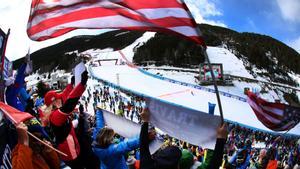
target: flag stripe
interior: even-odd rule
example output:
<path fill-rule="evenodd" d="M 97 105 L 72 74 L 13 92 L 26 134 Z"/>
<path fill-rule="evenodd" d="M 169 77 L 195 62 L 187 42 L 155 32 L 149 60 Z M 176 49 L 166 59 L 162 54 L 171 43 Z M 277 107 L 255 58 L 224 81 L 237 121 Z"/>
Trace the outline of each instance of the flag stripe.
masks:
<path fill-rule="evenodd" d="M 266 123 L 271 122 L 269 123 L 279 124 L 281 121 L 271 116 L 267 113 L 261 109 L 262 108 L 258 106 L 255 102 L 250 99 L 249 98 L 248 102 L 253 109 L 257 111 L 256 112 L 263 116 L 264 121 L 266 121 Z"/>
<path fill-rule="evenodd" d="M 284 104 L 278 103 L 274 103 L 268 102 L 265 100 L 256 96 L 255 94 L 251 92 L 247 92 L 248 98 L 248 102 L 258 119 L 267 127 L 272 130 L 277 131 L 283 131 L 288 130 L 294 127 L 299 123 L 300 119 L 300 114 L 298 114 L 300 110 L 299 108 L 290 106 Z"/>
<path fill-rule="evenodd" d="M 266 119 L 262 114 L 259 113 L 261 112 L 259 112 L 254 109 L 253 110 L 258 119 L 267 127 L 271 129 L 274 127 L 274 124 Z"/>
<path fill-rule="evenodd" d="M 180 8 L 183 6 L 182 5 L 179 1 L 175 0 L 164 0 L 162 4 L 161 0 L 151 0 L 146 1 L 138 0 L 117 0 L 103 1 L 99 1 L 75 0 L 60 0 L 60 1 L 52 3 L 40 3 L 36 2 L 36 3 L 33 2 L 31 7 L 33 11 L 34 10 L 38 11 L 42 10 L 47 9 L 51 11 L 55 10 L 59 10 L 66 7 L 80 5 L 89 5 L 100 2 L 103 3 L 111 3 L 120 5 L 131 9 L 134 10 L 149 8 Z"/>
<path fill-rule="evenodd" d="M 164 1 L 158 0 L 123 0 L 123 1 L 116 3 L 129 8 L 133 10 L 143 9 L 148 8 L 182 8 L 182 3 L 180 3 L 180 0 L 162 0 Z"/>
<path fill-rule="evenodd" d="M 252 99 L 250 100 L 255 100 L 255 105 L 256 103 L 257 107 L 261 108 L 260 112 L 263 112 L 267 114 L 272 117 L 277 119 L 280 120 L 283 118 L 284 113 L 283 109 L 279 109 L 271 107 L 269 107 L 273 105 L 266 102 L 266 101 L 260 98 L 258 98 L 254 95 L 253 95 L 249 97 Z M 269 106 L 264 106 L 264 105 L 268 105 Z M 275 106 L 278 107 L 280 106 Z"/>
<path fill-rule="evenodd" d="M 269 107 L 261 105 L 261 107 L 264 111 L 269 112 L 267 113 L 275 118 L 280 119 L 283 117 L 284 114 L 284 111 L 282 109 L 272 108 L 274 107 Z"/>
<path fill-rule="evenodd" d="M 131 30 L 151 31 L 164 32 L 170 34 L 179 35 L 200 44 L 204 45 L 204 43 L 196 29 L 196 24 L 189 14 L 186 5 L 178 0 L 165 0 L 163 3 L 158 0 L 141 1 L 133 0 L 107 0 L 103 1 L 97 0 L 88 1 L 78 0 L 61 0 L 51 3 L 37 1 L 33 1 L 30 17 L 27 28 L 27 32 L 30 38 L 34 40 L 44 40 L 58 36 L 75 29 L 92 29 L 113 28 Z"/>
<path fill-rule="evenodd" d="M 132 18 L 136 18 L 139 20 L 144 20 L 159 19 L 169 17 L 179 18 L 183 19 L 187 19 L 189 25 L 193 26 L 192 21 L 192 20 L 188 15 L 186 11 L 180 8 L 167 8 L 147 9 L 143 9 L 135 11 L 129 10 L 125 8 L 117 8 L 113 10 L 109 9 L 107 9 L 104 7 L 99 7 L 100 2 L 99 4 L 78 8 L 71 8 L 63 9 L 58 13 L 53 12 L 36 15 L 34 18 L 30 18 L 31 25 L 34 26 L 45 20 L 45 18 L 51 18 L 64 19 L 63 17 L 67 12 L 69 17 L 75 17 L 78 15 L 88 15 L 87 17 L 91 15 L 92 14 L 94 14 L 94 17 L 109 16 L 114 15 L 121 14 L 125 15 L 130 14 L 128 17 Z M 180 19 L 181 23 L 182 25 L 182 21 Z"/>
<path fill-rule="evenodd" d="M 176 18 L 164 16 L 164 17 L 158 19 L 154 19 L 150 20 L 139 15 L 136 15 L 122 9 L 113 11 L 102 8 L 97 7 L 95 8 L 90 8 L 78 11 L 71 12 L 64 15 L 56 15 L 56 16 L 49 14 L 50 15 L 41 16 L 37 17 L 33 20 L 32 21 L 28 31 L 29 31 L 29 35 L 31 35 L 39 32 L 45 29 L 47 29 L 51 28 L 55 26 L 60 26 L 65 23 L 76 21 L 80 21 L 90 19 L 99 18 L 99 19 L 111 16 L 111 17 L 115 16 L 119 18 L 108 18 L 109 19 L 127 19 L 126 21 L 129 25 L 132 22 L 145 22 L 142 24 L 146 24 L 146 22 L 148 22 L 154 25 L 158 25 L 163 27 L 186 26 L 193 26 L 191 19 L 187 18 L 182 18 L 179 20 Z M 118 13 L 122 13 L 122 16 L 118 15 Z M 109 20 L 104 21 L 108 23 Z M 51 18 L 46 20 L 45 19 L 45 18 Z M 96 22 L 98 21 L 93 21 Z M 95 24 L 90 24 L 93 25 Z"/>
<path fill-rule="evenodd" d="M 139 30 L 152 31 L 161 32 L 165 33 L 172 34 L 179 36 L 181 36 L 186 39 L 188 40 L 192 40 L 198 43 L 199 44 L 203 43 L 202 39 L 197 36 L 190 36 L 188 37 L 178 33 L 169 31 L 167 30 L 162 30 L 158 28 L 152 27 L 151 29 L 148 27 L 136 27 L 132 26 L 134 27 L 122 27 L 122 29 L 127 30 L 136 30 L 141 31 Z M 59 36 L 69 32 L 73 30 L 77 29 L 79 28 L 67 28 L 65 29 L 59 29 L 61 30 L 53 29 L 50 35 L 49 33 L 49 29 L 48 32 L 44 33 L 43 32 L 31 37 L 36 38 L 37 41 L 40 41 L 45 40 L 50 38 Z M 98 29 L 96 28 L 89 28 L 92 29 Z M 118 28 L 120 27 L 115 27 Z"/>
<path fill-rule="evenodd" d="M 184 9 L 180 8 L 154 8 L 156 9 L 151 8 L 149 9 L 145 9 L 135 10 L 141 15 L 145 15 L 143 16 L 149 19 L 158 19 L 166 17 L 184 18 L 190 18 L 186 11 Z"/>
<path fill-rule="evenodd" d="M 274 129 L 276 131 L 283 131 L 288 130 L 294 127 L 296 124 L 294 121 L 290 121 L 292 122 L 288 122 L 288 123 L 284 125 Z"/>
<path fill-rule="evenodd" d="M 122 16 L 111 16 L 107 17 L 104 17 L 94 18 L 76 21 L 63 24 L 57 25 L 60 29 L 71 27 L 76 28 L 74 27 L 81 28 L 90 28 L 95 29 L 100 27 L 103 28 L 123 28 L 129 30 L 138 30 L 138 26 L 139 27 L 143 30 L 156 30 L 155 25 L 149 23 L 136 21 Z M 34 27 L 33 28 L 28 30 L 28 35 L 32 37 L 30 38 L 36 39 L 41 36 L 50 35 L 48 34 L 53 34 L 58 28 L 55 27 L 51 25 L 51 28 L 42 28 L 42 26 L 38 26 Z M 187 27 L 176 27 L 168 28 L 178 33 L 182 34 L 186 36 L 192 36 L 197 37 L 197 33 L 194 28 L 186 26 Z M 51 24 L 56 25 L 55 20 L 52 21 L 47 24 Z M 114 22 L 108 22 L 112 20 L 116 21 Z M 65 21 L 61 21 L 62 23 Z M 131 29 L 129 28 L 134 27 Z"/>
<path fill-rule="evenodd" d="M 95 5 L 106 7 L 109 9 L 121 8 L 125 8 L 132 11 L 137 10 L 147 9 L 170 8 L 180 8 L 186 10 L 182 5 L 178 3 L 174 3 L 174 0 L 169 1 L 171 2 L 166 3 L 164 0 L 164 3 L 158 2 L 155 0 L 157 2 L 153 2 L 153 0 L 149 1 L 147 1 L 147 3 L 136 2 L 127 4 L 123 2 L 119 3 L 113 3 L 109 1 L 98 1 L 94 2 L 86 1 L 80 2 L 72 0 L 75 1 L 72 3 L 68 2 L 64 3 L 60 2 L 61 3 L 45 4 L 47 5 L 39 4 L 38 6 L 32 7 L 31 11 L 32 10 L 34 10 L 34 15 L 31 15 L 29 21 L 31 21 L 31 17 L 37 17 L 35 16 L 47 13 L 61 13 L 61 10 L 67 9 L 71 9 L 73 10 L 87 7 L 92 6 L 97 6 Z"/>

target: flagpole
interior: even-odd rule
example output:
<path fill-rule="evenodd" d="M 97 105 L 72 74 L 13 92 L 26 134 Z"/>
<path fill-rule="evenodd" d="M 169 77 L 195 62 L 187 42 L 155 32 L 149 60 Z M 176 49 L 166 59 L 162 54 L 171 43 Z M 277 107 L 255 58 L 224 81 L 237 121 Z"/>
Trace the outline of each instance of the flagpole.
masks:
<path fill-rule="evenodd" d="M 1 53 L 2 51 L 1 55 L 2 59 L 1 57 L 1 76 L 3 81 L 3 76 L 4 66 L 5 56 L 6 48 L 8 40 L 10 33 L 10 29 L 8 29 L 8 31 L 5 37 L 4 38 L 3 46 L 1 47 L 3 47 Z"/>
<path fill-rule="evenodd" d="M 67 157 L 68 155 L 64 153 L 53 147 L 37 137 L 32 134 L 31 132 L 27 131 L 26 131 L 28 134 L 29 135 L 38 141 L 52 150 L 58 153 L 59 154 Z M 7 112 L 5 111 L 7 110 L 2 109 L 1 110 L 4 114 L 5 115 L 12 121 L 14 125 L 17 125 L 18 124 L 16 120 Z"/>
<path fill-rule="evenodd" d="M 57 152 L 57 153 L 66 157 L 68 156 L 68 155 L 62 152 L 57 149 L 56 149 L 42 140 L 35 136 L 35 135 L 28 131 L 26 131 L 28 135 L 29 135 L 44 145 L 50 149 Z"/>
<path fill-rule="evenodd" d="M 206 59 L 208 63 L 211 75 L 214 83 L 213 83 L 216 94 L 218 105 L 221 118 L 221 122 L 222 124 L 224 123 L 224 119 L 222 106 L 220 97 L 219 92 L 217 85 L 217 84 L 214 73 L 213 72 L 212 66 L 209 59 L 208 55 L 206 51 L 206 47 L 204 50 L 203 48 L 203 52 Z"/>
<path fill-rule="evenodd" d="M 222 106 L 220 97 L 219 92 L 217 85 L 217 84 L 214 73 L 213 72 L 212 66 L 211 64 L 206 50 L 207 48 L 202 46 L 202 50 L 206 60 L 208 63 L 211 75 L 214 83 L 213 83 L 216 94 L 218 104 L 221 120 L 221 124 L 225 123 L 224 122 L 224 119 Z M 201 37 L 201 35 L 202 35 L 200 30 L 196 23 L 192 14 L 188 9 L 188 7 L 187 7 L 185 2 L 183 1 L 185 0 L 180 0 L 185 8 L 187 9 L 187 12 L 190 17 L 193 18 L 192 21 L 193 23 L 194 21 L 196 31 L 198 36 Z"/>

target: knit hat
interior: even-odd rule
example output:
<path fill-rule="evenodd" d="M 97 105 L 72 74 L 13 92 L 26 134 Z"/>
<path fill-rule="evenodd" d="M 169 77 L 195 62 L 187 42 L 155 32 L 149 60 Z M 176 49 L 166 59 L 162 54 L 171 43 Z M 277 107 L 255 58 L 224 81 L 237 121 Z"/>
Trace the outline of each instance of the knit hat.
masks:
<path fill-rule="evenodd" d="M 194 158 L 192 153 L 185 149 L 182 150 L 182 155 L 180 161 L 179 160 L 180 169 L 190 169 L 194 162 Z"/>
<path fill-rule="evenodd" d="M 37 133 L 41 134 L 42 139 L 46 139 L 49 140 L 49 136 L 42 126 L 41 125 L 39 121 L 35 118 L 33 118 L 25 122 L 26 126 L 27 124 L 28 130 L 29 132 L 33 133 Z"/>
<path fill-rule="evenodd" d="M 45 105 L 50 106 L 48 105 L 52 104 L 52 102 L 56 99 L 60 99 L 61 97 L 56 91 L 52 90 L 51 90 L 45 94 L 44 101 Z"/>
<path fill-rule="evenodd" d="M 153 159 L 154 159 L 156 166 L 156 168 L 176 168 L 178 166 L 180 158 L 181 158 L 181 151 L 178 147 L 174 146 L 169 146 L 159 151 L 155 154 L 154 155 Z"/>

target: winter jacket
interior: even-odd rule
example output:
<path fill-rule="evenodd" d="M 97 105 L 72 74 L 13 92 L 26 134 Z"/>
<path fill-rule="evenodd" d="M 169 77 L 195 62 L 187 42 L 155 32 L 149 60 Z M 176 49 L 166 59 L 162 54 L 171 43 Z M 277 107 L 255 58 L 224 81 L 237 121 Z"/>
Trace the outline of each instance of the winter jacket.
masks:
<path fill-rule="evenodd" d="M 208 166 L 208 169 L 217 169 L 221 166 L 222 162 L 224 148 L 226 141 L 226 139 L 217 138 L 216 144 L 215 147 L 212 158 Z"/>
<path fill-rule="evenodd" d="M 144 122 L 142 125 L 141 129 L 140 138 L 140 168 L 143 169 L 155 169 L 155 161 L 152 159 L 149 148 L 148 130 L 148 122 Z"/>
<path fill-rule="evenodd" d="M 18 96 L 21 88 L 23 88 L 24 84 L 25 74 L 24 74 L 26 66 L 26 64 L 22 64 L 19 69 L 18 69 L 16 78 L 14 84 L 11 85 L 6 88 L 6 90 L 5 95 L 7 104 L 21 111 L 24 111 L 25 109 L 25 107 L 21 102 Z"/>
<path fill-rule="evenodd" d="M 30 96 L 27 92 L 24 86 L 20 89 L 19 94 L 19 98 L 23 106 L 26 107 L 27 105 L 27 101 L 30 97 Z"/>
<path fill-rule="evenodd" d="M 72 84 L 68 84 L 65 89 L 64 89 L 62 93 L 59 93 L 60 97 L 62 98 L 62 102 L 65 103 L 69 95 L 72 91 L 73 89 L 73 85 Z"/>
<path fill-rule="evenodd" d="M 80 148 L 76 135 L 75 131 L 70 118 L 69 119 L 70 114 L 74 109 L 77 104 L 79 99 L 85 90 L 85 86 L 80 83 L 72 90 L 72 91 L 68 96 L 62 107 L 53 111 L 50 116 L 50 126 L 53 132 L 58 149 L 68 155 L 67 157 L 61 155 L 61 159 L 64 161 L 69 161 L 73 160 L 77 158 L 80 152 Z"/>
<path fill-rule="evenodd" d="M 22 144 L 19 144 L 13 149 L 12 154 L 12 163 L 13 169 L 59 169 L 60 167 L 60 162 L 57 153 L 51 150 L 47 151 L 42 151 L 41 154 L 37 154 L 33 152 L 31 148 L 27 146 Z"/>
<path fill-rule="evenodd" d="M 236 166 L 236 169 L 246 169 L 250 164 L 250 159 L 251 157 L 249 153 L 247 153 L 247 156 L 244 162 L 244 163 L 239 166 Z M 229 162 L 231 164 L 236 165 L 236 161 L 238 153 L 236 152 L 232 157 Z M 238 150 L 241 151 L 243 150 Z"/>
<path fill-rule="evenodd" d="M 13 124 L 8 120 L 6 119 L 2 119 L 0 122 L 1 123 L 0 128 L 0 137 L 1 135 L 0 142 L 0 158 L 1 156 L 0 163 L 0 168 L 11 169 L 11 152 L 13 149 L 17 144 L 17 134 L 16 129 L 15 129 Z M 3 116 L 2 112 L 0 112 L 0 116 Z"/>
<path fill-rule="evenodd" d="M 93 150 L 96 155 L 99 159 L 101 164 L 100 169 L 128 169 L 125 159 L 124 155 L 129 152 L 139 147 L 139 139 L 137 136 L 136 138 L 128 139 L 124 140 L 117 144 L 114 144 L 114 143 L 110 145 L 106 148 L 101 147 L 96 144 L 93 145 Z M 93 137 L 95 143 L 96 136 L 100 129 L 104 127 L 104 121 L 103 114 L 101 110 L 96 111 L 96 127 L 94 131 Z"/>
<path fill-rule="evenodd" d="M 141 129 L 140 138 L 141 141 L 140 146 L 140 168 L 143 169 L 158 169 L 155 165 L 155 161 L 151 156 L 149 149 L 148 129 L 148 122 L 144 122 L 142 125 Z M 223 153 L 225 142 L 226 144 L 226 139 L 217 139 L 213 155 L 212 156 L 211 154 L 212 158 L 205 160 L 208 162 L 203 165 L 202 165 L 197 168 L 212 169 L 216 169 L 220 168 L 217 166 L 221 166 Z"/>
<path fill-rule="evenodd" d="M 99 168 L 100 164 L 98 157 L 93 153 L 92 146 L 92 139 L 91 135 L 89 131 L 90 127 L 89 128 L 88 120 L 89 114 L 82 111 L 80 111 L 80 114 L 78 122 L 78 127 L 76 128 L 76 132 L 79 144 L 80 144 L 80 152 L 79 156 L 82 166 L 82 168 L 93 169 Z"/>

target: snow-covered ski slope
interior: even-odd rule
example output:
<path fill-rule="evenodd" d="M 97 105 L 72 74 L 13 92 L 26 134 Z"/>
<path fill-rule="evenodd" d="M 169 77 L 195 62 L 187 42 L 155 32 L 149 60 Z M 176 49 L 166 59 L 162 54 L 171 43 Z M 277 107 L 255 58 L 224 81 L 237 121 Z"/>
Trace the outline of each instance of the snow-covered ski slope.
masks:
<path fill-rule="evenodd" d="M 166 101 L 204 112 L 208 112 L 208 102 L 217 103 L 215 93 L 205 91 L 173 83 L 148 76 L 142 73 L 136 68 L 125 65 L 103 64 L 101 62 L 102 66 L 90 67 L 91 73 L 96 77 L 131 90 L 148 96 L 159 98 Z M 221 100 L 225 119 L 243 124 L 249 126 L 268 131 L 271 131 L 258 121 L 254 113 L 248 103 L 237 100 L 229 97 L 221 96 Z M 231 71 L 232 74 L 241 76 L 250 77 L 252 76 L 243 68 L 243 63 L 236 58 L 236 56 L 226 49 L 214 47 L 208 47 L 208 52 L 209 56 L 213 61 L 222 55 L 222 51 L 227 52 L 226 56 L 227 64 L 224 60 L 224 71 Z M 128 60 L 131 61 L 133 56 L 133 48 L 152 37 L 153 37 L 154 33 L 145 33 L 143 37 L 139 38 L 135 43 L 122 50 Z M 96 58 L 111 58 L 118 58 L 122 60 L 120 53 L 116 51 L 114 52 L 104 53 L 100 51 L 85 51 Z M 300 135 L 300 125 L 298 125 L 288 133 Z M 219 116 L 219 109 L 216 105 L 215 114 Z"/>

